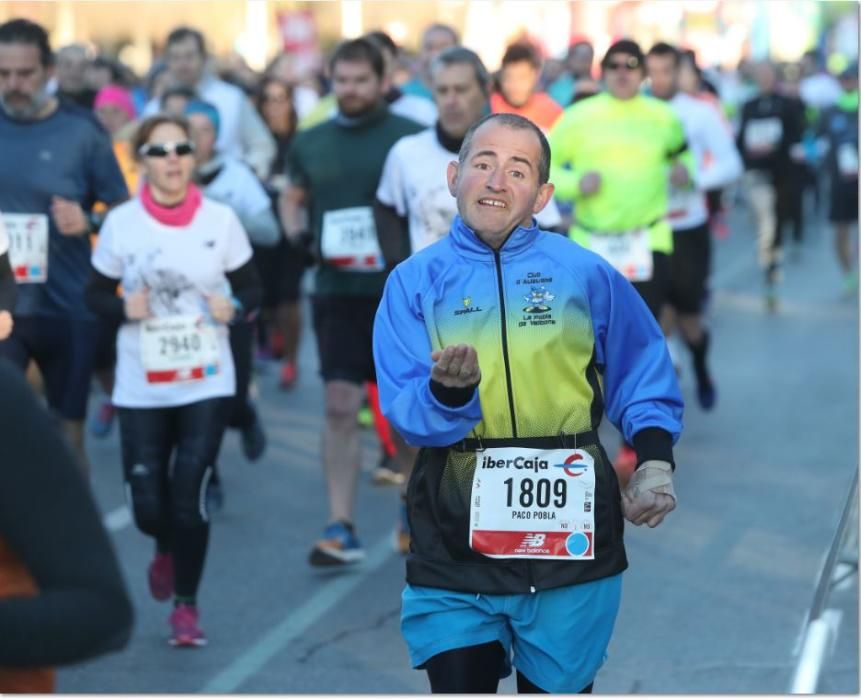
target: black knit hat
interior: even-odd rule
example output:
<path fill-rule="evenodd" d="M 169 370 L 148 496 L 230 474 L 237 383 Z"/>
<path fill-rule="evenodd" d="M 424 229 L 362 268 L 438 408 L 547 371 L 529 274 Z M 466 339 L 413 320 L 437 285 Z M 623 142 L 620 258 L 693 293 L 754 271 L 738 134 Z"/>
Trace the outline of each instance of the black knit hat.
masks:
<path fill-rule="evenodd" d="M 608 49 L 601 63 L 602 68 L 605 68 L 612 56 L 616 54 L 625 54 L 636 58 L 638 66 L 644 68 L 645 57 L 640 47 L 635 41 L 628 39 L 622 39 L 612 44 Z"/>

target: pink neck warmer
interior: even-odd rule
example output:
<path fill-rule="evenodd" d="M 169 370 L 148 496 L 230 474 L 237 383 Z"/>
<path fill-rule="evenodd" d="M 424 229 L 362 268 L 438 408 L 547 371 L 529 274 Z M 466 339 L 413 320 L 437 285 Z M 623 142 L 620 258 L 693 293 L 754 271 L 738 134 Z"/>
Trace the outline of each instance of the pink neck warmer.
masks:
<path fill-rule="evenodd" d="M 140 192 L 140 199 L 145 209 L 151 216 L 164 225 L 179 227 L 189 225 L 193 219 L 202 202 L 202 196 L 200 190 L 193 184 L 189 184 L 185 199 L 177 205 L 173 206 L 161 205 L 154 200 L 149 183 L 145 183 Z"/>

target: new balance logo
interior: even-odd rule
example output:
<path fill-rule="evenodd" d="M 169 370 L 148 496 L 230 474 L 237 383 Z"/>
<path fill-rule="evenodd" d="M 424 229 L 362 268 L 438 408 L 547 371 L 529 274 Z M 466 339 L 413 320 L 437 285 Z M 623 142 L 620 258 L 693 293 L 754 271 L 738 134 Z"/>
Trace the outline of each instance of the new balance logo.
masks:
<path fill-rule="evenodd" d="M 533 547 L 540 547 L 544 545 L 546 537 L 546 535 L 542 533 L 534 533 L 536 534 L 529 533 L 523 540 L 520 546 L 528 548 Z"/>

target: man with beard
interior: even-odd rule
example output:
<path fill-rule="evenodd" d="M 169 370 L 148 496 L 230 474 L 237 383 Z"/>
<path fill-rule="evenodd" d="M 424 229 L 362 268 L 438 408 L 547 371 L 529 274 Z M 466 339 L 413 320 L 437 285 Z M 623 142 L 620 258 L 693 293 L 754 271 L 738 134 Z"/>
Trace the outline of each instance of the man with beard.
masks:
<path fill-rule="evenodd" d="M 48 92 L 47 86 L 53 70 L 53 58 L 45 29 L 25 19 L 14 19 L 0 26 L 0 140 L 3 144 L 3 156 L 0 160 L 0 209 L 10 241 L 9 256 L 18 285 L 17 301 L 13 311 L 14 327 L 10 336 L 0 344 L 0 353 L 24 371 L 32 358 L 42 373 L 49 407 L 61 418 L 62 426 L 85 469 L 87 464 L 83 441 L 83 428 L 99 326 L 84 304 L 84 287 L 89 275 L 91 209 L 98 200 L 110 206 L 127 199 L 127 188 L 113 152 L 110 138 L 94 118 L 76 107 L 64 104 Z"/>
<path fill-rule="evenodd" d="M 340 44 L 329 63 L 339 111 L 333 118 L 296 136 L 287 158 L 291 185 L 285 193 L 286 210 L 307 207 L 315 252 L 320 257 L 312 312 L 325 391 L 326 423 L 322 440 L 323 467 L 327 477 L 330 511 L 329 525 L 311 551 L 310 561 L 313 566 L 342 565 L 359 561 L 365 555 L 353 528 L 353 508 L 360 467 L 359 435 L 357 421 L 365 381 L 375 381 L 371 336 L 374 317 L 389 267 L 382 254 L 373 215 L 374 195 L 386 157 L 393 144 L 403 136 L 421 131 L 421 125 L 390 112 L 384 98 L 388 89 L 383 55 L 374 43 L 362 38 Z M 301 236 L 293 221 L 285 223 L 290 234 Z"/>

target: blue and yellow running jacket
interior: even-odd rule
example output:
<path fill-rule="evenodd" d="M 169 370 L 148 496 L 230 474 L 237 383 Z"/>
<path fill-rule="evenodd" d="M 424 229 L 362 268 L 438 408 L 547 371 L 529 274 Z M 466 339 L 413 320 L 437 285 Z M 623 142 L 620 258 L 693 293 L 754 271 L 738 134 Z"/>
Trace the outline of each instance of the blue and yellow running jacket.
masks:
<path fill-rule="evenodd" d="M 626 568 L 619 486 L 610 463 L 596 436 L 604 412 L 638 452 L 638 462 L 657 458 L 672 462 L 672 446 L 680 435 L 683 404 L 664 338 L 651 313 L 630 283 L 599 256 L 560 235 L 522 227 L 516 228 L 497 252 L 489 247 L 457 216 L 448 236 L 398 265 L 388 279 L 376 317 L 373 340 L 382 411 L 408 443 L 422 447 L 408 489 L 412 549 L 406 575 L 411 584 L 487 593 L 522 593 L 610 576 Z M 476 460 L 474 450 L 488 446 L 569 447 L 572 441 L 594 458 L 596 479 L 596 537 L 594 561 L 560 562 L 524 559 L 491 559 L 473 551 L 469 545 L 470 496 Z M 476 347 L 481 376 L 479 388 L 460 406 L 430 381 L 431 352 L 462 342 Z"/>

